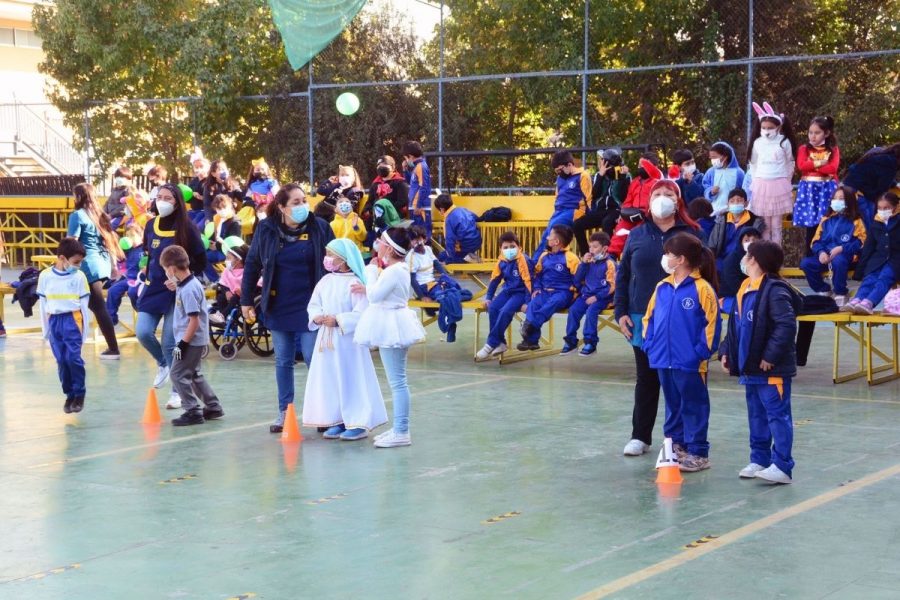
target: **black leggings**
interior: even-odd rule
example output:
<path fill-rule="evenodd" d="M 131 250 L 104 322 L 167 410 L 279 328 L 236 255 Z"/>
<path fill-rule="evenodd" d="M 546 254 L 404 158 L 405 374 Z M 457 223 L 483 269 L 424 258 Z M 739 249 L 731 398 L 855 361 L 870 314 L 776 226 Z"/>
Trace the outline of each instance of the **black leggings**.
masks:
<path fill-rule="evenodd" d="M 660 384 L 657 370 L 650 367 L 648 355 L 638 347 L 633 347 L 636 367 L 636 382 L 634 395 L 633 426 L 632 439 L 638 439 L 650 446 L 652 442 L 652 434 L 657 416 L 660 392 Z"/>
<path fill-rule="evenodd" d="M 106 280 L 99 280 L 90 284 L 89 308 L 94 315 L 98 325 L 106 341 L 109 350 L 116 352 L 119 351 L 117 340 L 115 333 L 115 327 L 110 316 L 102 292 Z"/>
<path fill-rule="evenodd" d="M 574 221 L 573 228 L 574 235 L 577 245 L 579 255 L 587 254 L 588 250 L 587 230 L 600 228 L 609 235 L 612 235 L 615 224 L 619 217 L 619 209 L 615 206 L 609 209 L 599 208 L 586 214 L 578 219 Z"/>

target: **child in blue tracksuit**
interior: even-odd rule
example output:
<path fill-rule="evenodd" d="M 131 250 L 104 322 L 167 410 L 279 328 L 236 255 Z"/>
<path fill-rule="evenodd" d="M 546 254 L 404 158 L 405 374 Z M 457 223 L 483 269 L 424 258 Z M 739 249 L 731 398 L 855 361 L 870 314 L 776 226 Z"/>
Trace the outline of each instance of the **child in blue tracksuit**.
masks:
<path fill-rule="evenodd" d="M 431 180 L 429 167 L 424 157 L 424 153 L 421 144 L 416 141 L 406 141 L 401 149 L 404 160 L 404 176 L 409 186 L 408 207 L 408 214 L 413 223 L 424 228 L 429 242 L 432 236 L 431 191 Z"/>
<path fill-rule="evenodd" d="M 719 349 L 719 356 L 725 371 L 740 378 L 739 383 L 745 386 L 750 436 L 750 463 L 739 472 L 740 478 L 758 478 L 770 483 L 791 483 L 794 461 L 791 455 L 793 439 L 793 424 L 791 406 L 791 382 L 796 373 L 796 354 L 797 314 L 802 304 L 800 296 L 779 275 L 784 255 L 780 246 L 772 241 L 761 240 L 751 243 L 742 262 L 742 270 L 749 276 L 741 286 L 728 321 L 728 332 Z"/>
<path fill-rule="evenodd" d="M 530 262 L 521 249 L 518 238 L 514 232 L 506 231 L 500 237 L 501 256 L 494 269 L 486 292 L 485 303 L 489 316 L 489 333 L 485 346 L 476 353 L 475 361 L 483 361 L 506 352 L 508 347 L 505 341 L 505 333 L 517 312 L 525 310 L 532 293 L 532 270 Z M 494 294 L 502 281 L 503 287 L 499 294 Z"/>
<path fill-rule="evenodd" d="M 616 268 L 615 262 L 607 253 L 611 238 L 604 232 L 596 232 L 591 235 L 589 242 L 589 250 L 575 274 L 575 285 L 578 290 L 578 296 L 569 309 L 566 334 L 561 354 L 566 355 L 576 350 L 578 345 L 578 329 L 583 317 L 584 325 L 583 333 L 584 345 L 579 354 L 585 357 L 595 353 L 598 341 L 598 319 L 601 312 L 611 305 L 615 288 Z"/>
<path fill-rule="evenodd" d="M 443 263 L 482 262 L 478 255 L 482 244 L 482 235 L 477 226 L 477 216 L 467 208 L 455 206 L 449 194 L 441 194 L 435 200 L 435 206 L 443 216 L 444 222 L 445 250 L 439 254 L 439 258 Z"/>
<path fill-rule="evenodd" d="M 554 205 L 554 211 L 542 236 L 540 241 L 531 258 L 535 264 L 548 245 L 548 238 L 554 226 L 559 225 L 564 225 L 570 228 L 574 226 L 575 221 L 585 215 L 588 204 L 591 200 L 593 184 L 589 173 L 575 166 L 572 154 L 567 151 L 559 151 L 553 155 L 551 164 L 557 176 L 556 185 L 557 192 Z"/>
<path fill-rule="evenodd" d="M 900 197 L 891 192 L 886 192 L 878 200 L 874 219 L 869 229 L 856 272 L 856 278 L 862 278 L 862 282 L 853 299 L 840 309 L 843 311 L 866 315 L 873 315 L 874 309 L 883 299 L 900 278 L 900 216 L 898 208 Z"/>
<path fill-rule="evenodd" d="M 107 309 L 114 325 L 119 323 L 118 312 L 124 295 L 128 295 L 132 305 L 136 310 L 138 292 L 140 283 L 138 279 L 141 268 L 140 263 L 144 254 L 143 243 L 143 227 L 133 221 L 126 228 L 126 235 L 120 239 L 120 246 L 125 253 L 124 268 L 124 275 L 110 285 L 107 294 Z"/>
<path fill-rule="evenodd" d="M 672 439 L 682 471 L 693 472 L 709 468 L 709 443 L 707 437 L 710 409 L 707 382 L 708 362 L 718 345 L 721 324 L 715 288 L 717 284 L 714 255 L 693 235 L 680 232 L 665 242 L 661 265 L 668 275 L 656 287 L 643 320 L 644 336 L 643 350 L 647 353 L 650 367 L 657 369 L 666 404 L 665 437 Z"/>
<path fill-rule="evenodd" d="M 861 250 L 866 239 L 866 231 L 864 222 L 859 212 L 855 194 L 849 189 L 838 187 L 832 196 L 829 209 L 819 224 L 811 241 L 812 255 L 802 259 L 800 265 L 812 290 L 819 294 L 834 295 L 835 303 L 840 307 L 845 304 L 848 292 L 847 279 L 848 272 Z M 823 281 L 823 271 L 826 268 L 831 271 L 832 287 Z"/>
<path fill-rule="evenodd" d="M 736 188 L 742 188 L 745 173 L 740 167 L 734 149 L 724 141 L 719 141 L 710 146 L 709 155 L 712 167 L 705 174 L 703 178 L 704 197 L 712 204 L 714 216 L 724 213 L 727 208 L 729 193 Z"/>
<path fill-rule="evenodd" d="M 534 350 L 539 349 L 540 332 L 542 325 L 551 319 L 555 313 L 567 309 L 573 302 L 575 295 L 575 277 L 580 261 L 576 255 L 567 249 L 574 236 L 572 228 L 566 225 L 553 225 L 546 242 L 548 249 L 538 259 L 534 267 L 534 283 L 532 296 L 526 311 L 526 319 L 522 327 L 523 340 L 516 348 L 521 351 Z"/>
<path fill-rule="evenodd" d="M 83 343 L 87 336 L 89 319 L 88 304 L 90 293 L 87 278 L 81 270 L 81 264 L 86 255 L 85 247 L 75 238 L 69 237 L 63 239 L 58 246 L 56 264 L 40 273 L 37 287 L 43 336 L 49 342 L 58 366 L 58 373 L 66 398 L 64 406 L 64 413 L 78 412 L 82 410 L 86 393 L 86 377 L 84 361 L 81 355 Z"/>

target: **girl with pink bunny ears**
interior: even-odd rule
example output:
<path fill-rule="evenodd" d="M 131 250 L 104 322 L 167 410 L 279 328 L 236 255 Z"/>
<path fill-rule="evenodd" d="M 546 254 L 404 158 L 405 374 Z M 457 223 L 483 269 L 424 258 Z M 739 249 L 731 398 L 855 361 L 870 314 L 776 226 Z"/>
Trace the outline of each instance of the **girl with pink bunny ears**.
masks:
<path fill-rule="evenodd" d="M 763 217 L 766 225 L 763 237 L 781 245 L 782 237 L 782 219 L 785 214 L 792 213 L 793 203 L 791 180 L 794 172 L 797 150 L 793 129 L 788 118 L 784 115 L 776 112 L 768 102 L 764 102 L 762 107 L 754 101 L 753 106 L 758 118 L 749 142 L 747 154 L 749 158 L 748 170 L 751 176 L 752 201 L 750 208 L 754 214 Z"/>

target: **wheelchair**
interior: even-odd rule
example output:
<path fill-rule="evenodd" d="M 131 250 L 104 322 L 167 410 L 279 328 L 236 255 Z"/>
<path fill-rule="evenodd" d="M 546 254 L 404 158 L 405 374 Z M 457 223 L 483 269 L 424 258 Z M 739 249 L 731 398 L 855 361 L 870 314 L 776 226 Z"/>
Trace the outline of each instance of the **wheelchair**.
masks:
<path fill-rule="evenodd" d="M 252 323 L 248 323 L 243 317 L 240 307 L 232 308 L 226 316 L 223 324 L 210 323 L 210 342 L 218 352 L 221 358 L 227 361 L 234 360 L 242 346 L 247 345 L 254 354 L 261 357 L 268 357 L 274 354 L 274 348 L 271 334 L 262 322 L 259 297 L 254 299 L 254 308 L 257 312 L 258 318 Z"/>

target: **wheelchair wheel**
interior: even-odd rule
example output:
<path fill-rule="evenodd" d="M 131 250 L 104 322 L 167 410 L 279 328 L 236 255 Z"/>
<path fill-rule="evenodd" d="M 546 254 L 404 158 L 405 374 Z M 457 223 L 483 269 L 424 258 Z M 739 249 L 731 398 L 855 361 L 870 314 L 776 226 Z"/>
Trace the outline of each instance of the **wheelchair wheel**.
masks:
<path fill-rule="evenodd" d="M 274 354 L 274 348 L 271 335 L 267 328 L 258 319 L 252 325 L 244 323 L 244 339 L 247 345 L 254 354 L 261 357 L 268 357 Z"/>
<path fill-rule="evenodd" d="M 201 355 L 201 359 L 205 359 L 208 357 L 209 353 L 209 347 L 208 345 L 203 347 Z"/>
<path fill-rule="evenodd" d="M 238 350 L 237 346 L 232 342 L 225 342 L 219 349 L 219 354 L 224 360 L 228 361 L 235 360 Z"/>
<path fill-rule="evenodd" d="M 209 327 L 210 341 L 214 348 L 218 350 L 224 342 L 223 336 L 224 338 L 225 329 L 224 325 L 210 323 Z"/>

